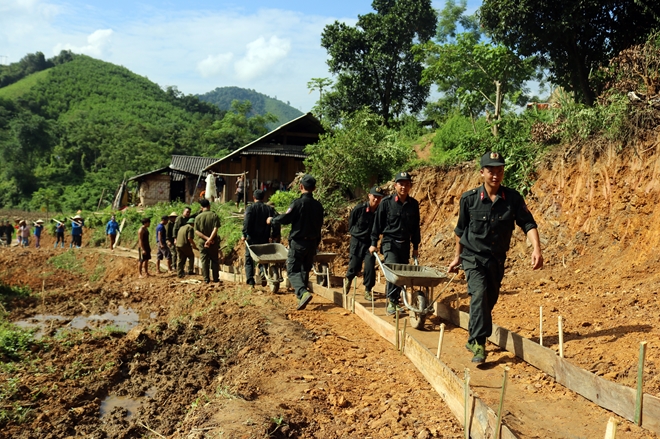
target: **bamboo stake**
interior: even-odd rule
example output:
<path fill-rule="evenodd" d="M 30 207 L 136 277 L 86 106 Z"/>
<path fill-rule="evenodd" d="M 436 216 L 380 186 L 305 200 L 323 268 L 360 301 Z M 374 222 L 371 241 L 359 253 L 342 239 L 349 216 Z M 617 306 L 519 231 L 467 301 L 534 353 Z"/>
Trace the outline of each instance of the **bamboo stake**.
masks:
<path fill-rule="evenodd" d="M 402 336 L 401 345 L 400 354 L 403 354 L 404 353 L 406 337 L 406 331 L 407 327 L 408 319 L 404 319 L 404 323 Z"/>
<path fill-rule="evenodd" d="M 436 356 L 439 360 L 440 358 L 444 335 L 445 328 L 445 324 L 441 322 L 440 328 L 440 332 Z"/>
<path fill-rule="evenodd" d="M 539 343 L 542 347 L 543 345 L 543 319 L 542 306 L 540 306 L 540 328 Z"/>
<path fill-rule="evenodd" d="M 611 417 L 610 417 L 608 421 L 608 422 L 604 439 L 616 439 L 616 432 L 618 423 L 615 418 Z"/>
<path fill-rule="evenodd" d="M 470 373 L 468 368 L 465 368 L 464 375 L 464 423 L 465 439 L 470 439 L 469 432 L 469 393 L 470 393 L 469 389 Z"/>
<path fill-rule="evenodd" d="M 502 415 L 504 398 L 507 384 L 507 379 L 509 367 L 505 367 L 503 377 L 502 387 L 501 392 L 498 412 L 497 423 L 495 431 L 495 439 L 499 439 L 500 435 Z"/>
<path fill-rule="evenodd" d="M 563 328 L 562 317 L 558 315 L 558 327 L 559 347 L 559 356 L 564 359 L 563 344 Z"/>
<path fill-rule="evenodd" d="M 357 276 L 354 280 L 354 285 L 352 301 L 352 313 L 355 313 L 355 304 L 357 288 Z"/>
<path fill-rule="evenodd" d="M 395 337 L 395 346 L 398 351 L 399 347 L 399 311 L 400 310 L 396 309 L 395 318 L 395 326 L 396 330 Z"/>
<path fill-rule="evenodd" d="M 643 394 L 644 368 L 647 341 L 641 341 L 640 346 L 638 368 L 637 385 L 637 389 L 635 409 L 635 423 L 640 427 L 642 419 Z"/>

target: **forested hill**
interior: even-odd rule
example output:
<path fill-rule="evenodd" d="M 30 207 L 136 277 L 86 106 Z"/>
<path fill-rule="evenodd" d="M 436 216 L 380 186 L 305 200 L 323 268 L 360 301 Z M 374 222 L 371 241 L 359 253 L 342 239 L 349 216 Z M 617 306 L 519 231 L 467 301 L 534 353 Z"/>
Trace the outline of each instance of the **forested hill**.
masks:
<path fill-rule="evenodd" d="M 252 105 L 252 115 L 263 115 L 270 113 L 276 116 L 278 121 L 268 125 L 271 129 L 294 119 L 302 115 L 303 113 L 289 104 L 255 91 L 233 86 L 219 87 L 211 91 L 201 95 L 197 95 L 200 100 L 216 105 L 223 110 L 227 110 L 231 109 L 231 105 L 233 100 L 246 101 L 250 101 Z"/>
<path fill-rule="evenodd" d="M 48 205 L 49 210 L 95 208 L 103 189 L 107 201 L 111 200 L 114 191 L 123 178 L 167 165 L 172 154 L 221 156 L 266 133 L 266 119 L 257 118 L 257 124 L 242 124 L 250 109 L 249 105 L 240 107 L 244 114 L 224 111 L 191 95 L 184 96 L 174 88 L 163 89 L 158 85 L 122 67 L 81 55 L 76 55 L 72 61 L 36 73 L 0 89 L 0 207 L 18 207 L 38 209 Z"/>

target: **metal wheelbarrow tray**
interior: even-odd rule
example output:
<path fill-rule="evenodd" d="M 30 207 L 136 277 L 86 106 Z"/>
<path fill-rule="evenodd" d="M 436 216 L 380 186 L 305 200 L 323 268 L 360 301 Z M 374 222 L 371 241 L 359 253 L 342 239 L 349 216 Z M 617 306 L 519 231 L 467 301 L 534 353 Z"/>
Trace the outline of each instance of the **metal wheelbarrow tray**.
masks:
<path fill-rule="evenodd" d="M 438 285 L 447 277 L 446 273 L 431 267 L 406 264 L 386 263 L 381 263 L 382 270 L 387 281 L 398 286 L 406 286 L 410 287 L 414 286 L 433 287 Z"/>
<path fill-rule="evenodd" d="M 264 264 L 282 263 L 286 262 L 288 255 L 288 250 L 280 243 L 270 243 L 266 244 L 261 244 L 249 245 L 248 248 L 253 260 L 258 264 Z"/>

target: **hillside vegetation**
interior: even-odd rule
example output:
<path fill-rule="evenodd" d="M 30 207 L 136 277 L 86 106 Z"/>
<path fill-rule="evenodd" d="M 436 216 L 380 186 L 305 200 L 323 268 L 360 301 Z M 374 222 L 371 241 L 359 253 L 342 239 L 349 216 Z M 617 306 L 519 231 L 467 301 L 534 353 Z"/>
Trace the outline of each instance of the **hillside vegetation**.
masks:
<path fill-rule="evenodd" d="M 202 101 L 216 105 L 222 110 L 230 110 L 233 101 L 249 101 L 252 105 L 251 116 L 258 115 L 265 115 L 269 113 L 277 117 L 277 121 L 273 122 L 268 125 L 271 129 L 275 128 L 304 114 L 297 109 L 291 106 L 289 102 L 285 103 L 277 99 L 252 90 L 232 86 L 230 87 L 219 87 L 209 92 L 196 96 Z"/>
<path fill-rule="evenodd" d="M 0 207 L 14 207 L 56 210 L 72 210 L 95 207 L 104 189 L 106 202 L 110 202 L 115 189 L 123 178 L 167 165 L 172 154 L 213 156 L 220 157 L 268 132 L 266 125 L 273 117 L 258 116 L 250 117 L 251 103 L 237 103 L 228 111 L 222 110 L 193 96 L 180 94 L 175 88 L 163 89 L 156 84 L 122 67 L 81 55 L 75 55 L 70 61 L 27 76 L 6 87 L 0 88 L 0 153 L 4 159 L 0 163 Z"/>

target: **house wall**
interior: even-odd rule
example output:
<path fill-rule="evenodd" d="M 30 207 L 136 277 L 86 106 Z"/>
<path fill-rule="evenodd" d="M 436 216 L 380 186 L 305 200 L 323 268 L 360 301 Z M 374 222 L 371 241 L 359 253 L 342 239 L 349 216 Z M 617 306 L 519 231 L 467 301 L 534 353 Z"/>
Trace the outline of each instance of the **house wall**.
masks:
<path fill-rule="evenodd" d="M 139 182 L 139 187 L 138 194 L 141 206 L 149 206 L 154 205 L 160 202 L 170 202 L 170 177 L 167 173 L 161 175 L 152 175 Z"/>
<path fill-rule="evenodd" d="M 230 158 L 215 165 L 212 169 L 212 172 L 230 174 L 239 174 L 247 171 L 249 183 L 247 194 L 249 200 L 251 200 L 254 189 L 253 180 L 258 178 L 259 184 L 266 183 L 270 181 L 271 185 L 266 188 L 266 200 L 279 189 L 279 183 L 283 182 L 288 185 L 295 177 L 296 173 L 305 171 L 303 160 L 291 157 L 285 157 L 265 155 L 260 156 L 252 155 L 245 155 L 234 159 Z M 236 181 L 237 177 L 225 177 L 227 184 L 225 191 L 226 195 L 226 201 L 235 199 Z"/>

